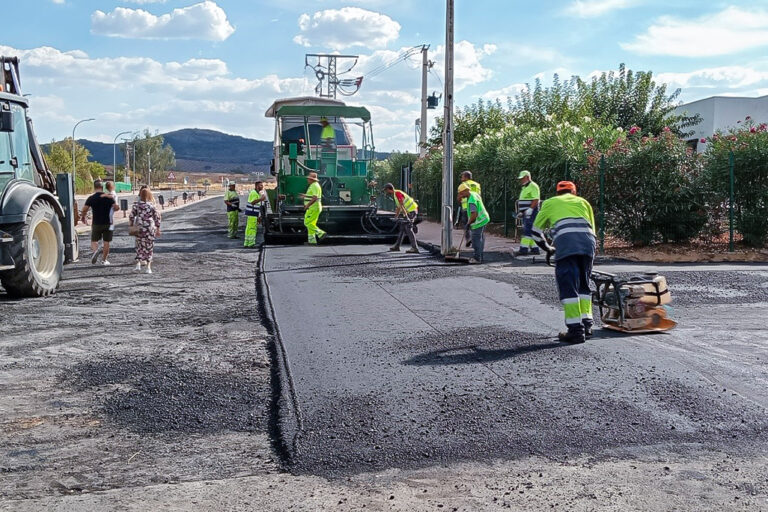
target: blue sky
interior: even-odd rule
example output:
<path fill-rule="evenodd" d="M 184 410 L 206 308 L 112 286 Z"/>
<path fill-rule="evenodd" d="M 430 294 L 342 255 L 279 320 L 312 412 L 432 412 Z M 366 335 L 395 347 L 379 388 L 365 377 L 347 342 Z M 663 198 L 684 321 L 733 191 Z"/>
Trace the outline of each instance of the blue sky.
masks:
<path fill-rule="evenodd" d="M 442 86 L 445 1 L 433 0 L 318 0 L 314 1 L 250 0 L 2 0 L 4 19 L 29 19 L 27 23 L 5 23 L 0 34 L 0 54 L 21 56 L 23 87 L 29 95 L 39 137 L 44 141 L 66 137 L 77 120 L 93 116 L 98 120 L 79 126 L 78 136 L 110 142 L 119 131 L 149 129 L 162 132 L 185 127 L 209 128 L 260 139 L 271 139 L 272 125 L 262 114 L 275 98 L 313 94 L 314 76 L 304 69 L 304 53 L 334 51 L 361 55 L 358 66 L 350 76 L 362 75 L 409 47 L 426 43 L 432 46 L 431 58 L 437 61 L 428 88 L 439 91 Z M 565 77 L 615 69 L 621 61 L 631 69 L 655 71 L 658 80 L 683 89 L 682 99 L 688 101 L 714 95 L 768 95 L 768 1 L 554 0 L 456 0 L 456 65 L 457 105 L 511 95 L 538 76 L 548 82 L 555 71 Z M 414 120 L 418 117 L 420 86 L 419 55 L 363 82 L 362 91 L 347 102 L 371 107 L 379 150 L 414 150 Z"/>

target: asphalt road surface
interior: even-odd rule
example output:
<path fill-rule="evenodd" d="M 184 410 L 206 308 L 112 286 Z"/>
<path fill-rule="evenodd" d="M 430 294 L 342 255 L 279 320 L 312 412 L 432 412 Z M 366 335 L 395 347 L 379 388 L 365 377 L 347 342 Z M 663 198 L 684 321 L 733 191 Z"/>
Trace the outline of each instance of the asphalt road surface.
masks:
<path fill-rule="evenodd" d="M 382 245 L 270 246 L 263 251 L 242 249 L 242 240 L 227 240 L 220 197 L 166 214 L 151 276 L 132 273 L 132 240 L 119 225 L 111 267 L 93 266 L 86 260 L 67 268 L 60 293 L 48 299 L 13 301 L 0 294 L 0 510 L 502 510 L 768 510 L 768 336 L 764 320 L 768 298 L 768 270 L 763 266 L 656 266 L 670 281 L 679 328 L 664 335 L 622 336 L 600 332 L 585 345 L 565 346 L 552 339 L 563 324 L 550 267 L 500 262 L 476 267 L 447 265 L 429 255 L 391 254 Z M 607 265 L 605 271 L 635 272 L 648 266 Z"/>

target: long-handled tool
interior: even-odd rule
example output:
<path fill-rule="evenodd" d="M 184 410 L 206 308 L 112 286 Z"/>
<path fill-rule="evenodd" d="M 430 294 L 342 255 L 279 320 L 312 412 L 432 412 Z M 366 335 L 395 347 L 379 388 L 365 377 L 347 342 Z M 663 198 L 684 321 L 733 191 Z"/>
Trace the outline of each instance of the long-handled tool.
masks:
<path fill-rule="evenodd" d="M 453 262 L 469 264 L 470 259 L 466 257 L 461 257 L 461 248 L 463 245 L 466 234 L 466 231 L 464 231 L 460 242 L 455 252 L 446 254 L 444 259 L 448 262 Z"/>

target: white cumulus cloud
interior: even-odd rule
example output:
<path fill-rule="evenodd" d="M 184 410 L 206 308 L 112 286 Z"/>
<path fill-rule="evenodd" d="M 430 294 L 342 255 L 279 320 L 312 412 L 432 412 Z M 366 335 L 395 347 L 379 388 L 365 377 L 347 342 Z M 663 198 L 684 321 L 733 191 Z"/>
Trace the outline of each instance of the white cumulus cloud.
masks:
<path fill-rule="evenodd" d="M 229 22 L 225 11 L 214 2 L 208 0 L 187 7 L 176 9 L 169 13 L 157 16 L 144 10 L 119 7 L 108 13 L 98 10 L 91 15 L 91 33 L 115 37 L 147 39 L 200 39 L 216 41 L 226 40 L 235 30 Z"/>
<path fill-rule="evenodd" d="M 564 11 L 566 15 L 582 18 L 589 18 L 598 17 L 613 11 L 636 6 L 639 2 L 636 0 L 576 0 L 567 7 Z"/>
<path fill-rule="evenodd" d="M 640 34 L 631 43 L 622 43 L 621 47 L 626 50 L 645 55 L 665 55 L 685 57 L 707 57 L 732 54 L 751 49 L 768 46 L 768 12 L 760 9 L 744 9 L 732 6 L 718 12 L 691 19 L 687 19 L 664 16 L 656 20 L 644 34 Z"/>
<path fill-rule="evenodd" d="M 683 93 L 683 99 L 687 101 L 700 99 L 712 95 L 735 95 L 752 96 L 764 94 L 765 89 L 768 88 L 768 71 L 744 66 L 722 66 L 696 70 L 689 72 L 670 72 L 657 74 L 655 78 L 658 82 L 666 83 L 672 89 L 681 88 Z"/>
<path fill-rule="evenodd" d="M 342 7 L 344 8 L 319 11 L 311 15 L 305 13 L 300 16 L 298 22 L 300 33 L 293 38 L 295 43 L 308 47 L 313 46 L 333 50 L 339 50 L 356 46 L 374 49 L 384 47 L 390 42 L 398 38 L 401 25 L 388 16 L 384 14 L 356 7 Z"/>

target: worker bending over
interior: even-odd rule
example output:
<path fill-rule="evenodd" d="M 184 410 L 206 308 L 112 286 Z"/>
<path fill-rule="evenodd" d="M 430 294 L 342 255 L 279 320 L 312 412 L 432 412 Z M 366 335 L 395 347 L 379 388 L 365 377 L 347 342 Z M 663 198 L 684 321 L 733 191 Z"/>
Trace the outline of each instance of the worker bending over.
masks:
<path fill-rule="evenodd" d="M 305 213 L 304 220 L 304 224 L 307 230 L 308 240 L 308 245 L 315 245 L 328 234 L 318 227 L 317 223 L 322 210 L 322 189 L 319 183 L 317 172 L 310 172 L 307 178 L 308 188 L 305 194 L 301 194 L 298 196 L 304 200 L 304 209 Z"/>
<path fill-rule="evenodd" d="M 484 243 L 484 228 L 490 221 L 490 217 L 485 207 L 479 194 L 470 190 L 466 183 L 462 183 L 459 187 L 458 198 L 468 206 L 466 207 L 468 218 L 467 225 L 471 232 L 471 238 L 474 255 L 469 261 L 470 264 L 477 264 L 482 263 L 483 259 Z"/>
<path fill-rule="evenodd" d="M 400 251 L 400 246 L 406 235 L 407 235 L 411 244 L 411 248 L 405 252 L 418 254 L 419 251 L 414 231 L 414 222 L 418 213 L 418 205 L 415 200 L 401 190 L 395 189 L 391 183 L 386 183 L 383 190 L 387 194 L 393 197 L 396 211 L 395 220 L 399 222 L 400 229 L 397 241 L 389 250 L 395 252 Z M 403 219 L 398 221 L 402 214 Z"/>
<path fill-rule="evenodd" d="M 233 239 L 237 238 L 237 234 L 239 226 L 240 198 L 238 193 L 236 190 L 236 183 L 232 180 L 228 186 L 228 190 L 225 194 L 224 201 L 227 208 L 228 226 L 228 238 Z"/>
<path fill-rule="evenodd" d="M 466 247 L 470 247 L 472 244 L 471 234 L 467 214 L 467 200 L 461 200 L 461 206 L 457 219 L 456 226 L 464 226 L 464 237 L 466 240 Z M 471 171 L 463 171 L 460 177 L 462 185 L 466 185 L 470 191 L 481 195 L 481 185 L 477 182 L 472 180 L 473 176 Z"/>
<path fill-rule="evenodd" d="M 539 185 L 532 181 L 530 171 L 524 170 L 518 176 L 522 188 L 520 194 L 518 202 L 518 216 L 522 218 L 523 224 L 523 233 L 521 237 L 519 250 L 514 255 L 535 255 L 539 254 L 539 249 L 536 245 L 532 237 L 532 231 L 534 222 L 539 211 L 540 193 Z"/>
<path fill-rule="evenodd" d="M 548 258 L 555 254 L 555 272 L 561 303 L 563 304 L 567 331 L 559 334 L 559 339 L 564 342 L 573 343 L 583 343 L 586 336 L 591 336 L 593 324 L 590 279 L 596 246 L 594 213 L 589 202 L 577 196 L 575 183 L 562 181 L 557 184 L 557 196 L 544 201 L 533 226 L 532 238 L 540 248 L 547 252 Z M 544 229 L 549 229 L 555 248 L 548 244 L 543 233 Z"/>
<path fill-rule="evenodd" d="M 254 189 L 249 192 L 247 203 L 245 210 L 246 219 L 246 224 L 244 242 L 244 247 L 255 247 L 258 230 L 258 222 L 260 217 L 262 205 L 266 205 L 267 198 L 263 182 L 259 180 L 254 183 Z"/>

